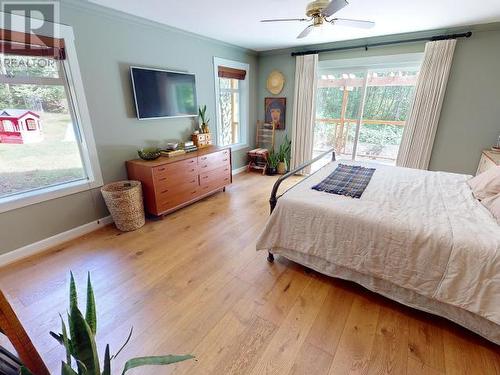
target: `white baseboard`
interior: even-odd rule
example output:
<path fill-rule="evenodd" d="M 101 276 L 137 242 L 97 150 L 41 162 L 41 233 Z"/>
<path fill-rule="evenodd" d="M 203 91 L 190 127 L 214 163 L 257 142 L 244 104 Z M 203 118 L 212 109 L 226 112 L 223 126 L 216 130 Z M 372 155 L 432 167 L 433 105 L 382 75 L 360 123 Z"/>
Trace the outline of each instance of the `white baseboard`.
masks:
<path fill-rule="evenodd" d="M 53 236 L 4 254 L 0 255 L 0 266 L 4 266 L 20 260 L 24 258 L 29 257 L 65 242 L 69 241 L 96 230 L 113 222 L 111 216 L 108 216 L 93 222 L 88 223 Z"/>
<path fill-rule="evenodd" d="M 247 170 L 247 166 L 243 166 L 243 167 L 236 169 L 232 170 L 232 174 L 233 176 L 244 172 Z"/>

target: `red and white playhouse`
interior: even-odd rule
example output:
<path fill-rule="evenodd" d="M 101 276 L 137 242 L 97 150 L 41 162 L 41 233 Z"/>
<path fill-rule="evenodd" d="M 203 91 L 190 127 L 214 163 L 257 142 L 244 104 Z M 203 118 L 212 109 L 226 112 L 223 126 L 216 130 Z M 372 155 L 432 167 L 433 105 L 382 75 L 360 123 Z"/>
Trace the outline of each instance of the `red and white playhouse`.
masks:
<path fill-rule="evenodd" d="M 43 138 L 41 128 L 41 124 L 40 115 L 34 112 L 28 110 L 12 109 L 5 109 L 0 111 L 0 143 L 21 144 L 40 142 Z"/>

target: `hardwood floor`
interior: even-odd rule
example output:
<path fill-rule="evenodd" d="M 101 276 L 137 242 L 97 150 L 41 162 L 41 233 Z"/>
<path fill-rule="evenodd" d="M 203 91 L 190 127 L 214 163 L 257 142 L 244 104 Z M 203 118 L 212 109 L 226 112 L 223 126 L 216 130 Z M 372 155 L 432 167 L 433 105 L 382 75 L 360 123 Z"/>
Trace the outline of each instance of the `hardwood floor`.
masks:
<path fill-rule="evenodd" d="M 500 374 L 500 348 L 445 320 L 407 308 L 350 283 L 326 277 L 279 257 L 272 266 L 266 260 L 267 254 L 255 252 L 255 242 L 268 216 L 268 197 L 274 178 L 251 173 L 235 176 L 235 183 L 227 190 L 157 221 L 150 221 L 142 230 L 122 234 L 112 227 L 107 227 L 41 255 L 1 269 L 0 282 L 53 374 L 58 373 L 63 351 L 47 332 L 60 329 L 59 314 L 67 310 L 69 269 L 74 272 L 84 305 L 86 273 L 91 272 L 98 308 L 98 340 L 101 357 L 107 342 L 117 351 L 133 325 L 134 334 L 129 347 L 114 361 L 114 373 L 119 374 L 125 360 L 132 356 L 193 353 L 197 359 L 171 367 L 134 369 L 130 374 L 294 374 Z"/>

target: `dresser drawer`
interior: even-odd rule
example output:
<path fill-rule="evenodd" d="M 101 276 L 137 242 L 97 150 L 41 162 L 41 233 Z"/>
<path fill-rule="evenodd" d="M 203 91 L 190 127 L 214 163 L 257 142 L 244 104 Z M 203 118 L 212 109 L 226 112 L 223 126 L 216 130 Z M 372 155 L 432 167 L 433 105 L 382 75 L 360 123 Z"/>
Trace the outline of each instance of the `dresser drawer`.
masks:
<path fill-rule="evenodd" d="M 217 181 L 226 185 L 230 184 L 231 180 L 231 172 L 230 167 L 229 165 L 221 167 L 208 172 L 200 173 L 200 186 L 209 185 Z"/>
<path fill-rule="evenodd" d="M 162 196 L 157 198 L 157 209 L 159 213 L 161 213 L 174 208 L 192 200 L 196 198 L 200 195 L 200 189 L 197 184 L 190 189 L 169 194 L 167 193 Z"/>
<path fill-rule="evenodd" d="M 167 164 L 153 168 L 153 176 L 155 183 L 159 183 L 168 184 L 174 183 L 180 179 L 188 178 L 193 175 L 196 176 L 198 173 L 198 167 L 196 158 L 194 158 L 185 160 L 169 164 Z"/>
<path fill-rule="evenodd" d="M 158 185 L 157 187 L 156 196 L 158 201 L 162 201 L 166 198 L 186 192 L 190 190 L 197 189 L 199 185 L 198 179 L 197 175 L 188 181 L 181 181 L 176 184 L 169 186 L 162 187 Z"/>
<path fill-rule="evenodd" d="M 198 157 L 198 165 L 200 174 L 205 172 L 210 171 L 226 166 L 230 165 L 230 150 L 223 150 L 218 152 Z"/>

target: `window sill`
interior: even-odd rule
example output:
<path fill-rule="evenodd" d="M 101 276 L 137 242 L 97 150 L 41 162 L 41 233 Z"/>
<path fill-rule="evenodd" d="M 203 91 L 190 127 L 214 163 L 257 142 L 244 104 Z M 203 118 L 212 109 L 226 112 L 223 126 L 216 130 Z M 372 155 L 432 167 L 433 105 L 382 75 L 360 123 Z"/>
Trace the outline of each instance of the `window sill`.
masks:
<path fill-rule="evenodd" d="M 64 184 L 18 194 L 0 199 L 0 213 L 6 212 L 32 205 L 63 197 L 85 191 L 100 187 L 103 185 L 101 181 L 94 181 L 80 180 Z"/>

